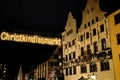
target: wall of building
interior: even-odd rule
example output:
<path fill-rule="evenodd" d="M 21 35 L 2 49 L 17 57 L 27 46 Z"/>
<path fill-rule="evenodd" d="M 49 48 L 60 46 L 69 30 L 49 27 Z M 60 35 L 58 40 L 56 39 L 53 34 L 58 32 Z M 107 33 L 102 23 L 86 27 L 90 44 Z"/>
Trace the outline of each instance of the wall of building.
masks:
<path fill-rule="evenodd" d="M 89 79 L 87 80 L 91 80 L 90 77 L 94 72 L 95 76 L 96 74 L 97 80 L 103 80 L 103 76 L 104 78 L 104 80 L 115 80 L 113 64 L 111 49 L 110 39 L 109 32 L 108 21 L 106 17 L 103 15 L 105 14 L 104 12 L 100 10 L 99 5 L 99 0 L 88 0 L 88 1 L 85 8 L 83 12 L 82 19 L 82 23 L 79 29 L 78 28 L 78 33 L 74 34 L 76 32 L 73 30 L 73 31 L 70 35 L 66 35 L 67 33 L 67 31 L 69 31 L 71 27 L 68 27 L 68 25 L 70 26 L 68 22 L 72 19 L 75 20 L 73 17 L 70 16 L 72 16 L 71 11 L 68 15 L 67 24 L 66 22 L 65 30 L 62 34 L 62 38 L 63 54 L 63 70 L 65 78 L 65 80 L 77 80 L 81 78 L 83 75 L 83 77 Z M 90 66 L 92 62 L 95 62 L 97 65 L 96 71 L 89 71 L 91 70 Z M 103 66 L 105 66 L 106 68 L 106 65 L 102 65 L 104 64 L 101 62 L 105 60 L 109 61 L 108 62 L 107 66 L 109 66 L 110 67 L 104 70 L 101 70 Z M 81 68 L 82 64 L 85 64 L 87 67 L 87 72 L 81 73 Z M 73 39 L 75 39 L 75 44 L 69 47 L 70 43 Z M 76 28 L 76 26 L 72 26 L 72 30 Z M 75 58 L 73 58 L 73 52 L 75 52 Z M 90 52 L 88 52 L 88 45 L 90 46 L 89 49 Z M 76 24 L 76 21 L 73 22 L 71 24 Z M 95 51 L 95 47 L 97 47 L 97 51 Z M 96 46 L 94 46 L 94 44 L 96 41 Z M 82 51 L 81 47 L 82 49 L 83 47 L 83 52 L 80 51 Z M 76 67 L 74 70 L 73 67 Z M 70 58 L 71 55 L 71 60 Z M 74 37 L 72 36 L 74 35 Z M 103 41 L 104 39 L 104 43 Z M 94 80 L 96 80 L 95 78 Z"/>
<path fill-rule="evenodd" d="M 113 55 L 112 53 L 113 57 L 114 67 L 116 79 L 114 80 L 120 80 L 120 74 L 119 76 L 120 72 L 120 44 L 116 43 L 118 42 L 117 39 L 117 34 L 120 34 L 120 15 L 118 17 L 119 21 L 118 19 L 119 23 L 117 24 L 115 24 L 115 15 L 120 14 L 120 10 L 119 8 L 118 10 L 114 12 L 108 16 L 109 25 L 110 35 L 111 41 L 112 51 Z M 120 40 L 120 39 L 119 38 L 119 40 Z"/>
<path fill-rule="evenodd" d="M 97 64 L 97 72 L 90 72 L 90 65 L 89 64 L 85 65 L 87 66 L 87 73 L 81 74 L 81 70 L 80 66 L 75 66 L 77 67 L 76 70 L 77 68 L 77 73 L 75 75 L 71 75 L 65 76 L 65 80 L 76 80 L 80 79 L 81 76 L 85 77 L 83 78 L 87 78 L 89 79 L 87 80 L 91 80 L 88 78 L 90 77 L 91 77 L 93 73 L 96 75 L 96 80 L 115 80 L 114 77 L 113 63 L 113 60 L 111 60 L 113 59 L 109 60 L 110 65 L 109 63 L 110 67 L 110 70 L 106 71 L 101 71 L 100 62 L 96 62 Z M 89 75 L 90 75 L 90 76 L 89 76 Z"/>

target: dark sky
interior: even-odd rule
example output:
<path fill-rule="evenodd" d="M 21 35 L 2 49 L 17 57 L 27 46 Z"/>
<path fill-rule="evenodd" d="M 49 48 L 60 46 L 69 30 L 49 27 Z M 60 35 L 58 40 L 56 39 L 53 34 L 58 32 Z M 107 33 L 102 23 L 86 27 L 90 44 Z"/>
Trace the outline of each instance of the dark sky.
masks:
<path fill-rule="evenodd" d="M 72 10 L 75 11 L 78 9 L 77 14 L 80 13 L 81 7 L 80 9 L 82 2 L 83 4 L 82 0 L 75 0 L 77 1 L 69 0 L 1 0 L 0 2 L 1 8 L 1 12 L 2 12 L 0 16 L 1 23 L 7 25 L 6 27 L 10 27 L 9 26 L 12 28 L 22 29 L 27 31 L 40 32 L 60 33 L 63 31 L 66 21 L 68 12 L 70 9 L 74 9 Z M 76 11 L 74 14 L 76 15 Z"/>
<path fill-rule="evenodd" d="M 67 15 L 70 10 L 71 11 L 72 11 L 74 17 L 76 18 L 77 22 L 77 26 L 80 26 L 80 23 L 82 18 L 81 11 L 83 10 L 86 3 L 86 0 L 0 0 L 0 31 L 2 31 L 4 29 L 10 29 L 14 31 L 15 30 L 31 32 L 43 33 L 47 35 L 48 32 L 57 36 L 59 34 L 64 31 L 65 23 L 66 25 Z M 16 74 L 16 70 L 18 71 L 19 66 L 20 64 L 24 65 L 24 69 L 26 69 L 26 67 L 29 69 L 28 67 L 39 63 L 43 61 L 39 61 L 41 57 L 44 53 L 48 55 L 43 55 L 45 57 L 43 57 L 44 59 L 48 57 L 49 57 L 54 50 L 56 46 L 40 45 L 36 45 L 20 43 L 8 42 L 1 42 L 0 40 L 0 46 L 1 44 L 0 50 L 4 52 L 3 54 L 1 53 L 4 57 L 8 56 L 10 58 L 8 58 L 6 63 L 8 63 L 10 61 L 11 64 L 9 64 L 9 71 L 13 73 L 13 75 Z M 100 2 L 100 6 L 103 11 L 111 12 L 115 10 L 117 8 L 119 8 L 119 4 L 120 4 L 119 0 L 101 0 Z"/>

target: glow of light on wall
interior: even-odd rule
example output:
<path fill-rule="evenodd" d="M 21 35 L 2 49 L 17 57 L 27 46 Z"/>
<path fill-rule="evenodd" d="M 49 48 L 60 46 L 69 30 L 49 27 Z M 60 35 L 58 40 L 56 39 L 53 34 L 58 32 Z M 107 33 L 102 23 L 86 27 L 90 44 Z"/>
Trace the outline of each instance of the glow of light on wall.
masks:
<path fill-rule="evenodd" d="M 12 41 L 19 42 L 25 42 L 34 43 L 41 44 L 54 45 L 61 45 L 61 39 L 57 38 L 44 37 L 36 35 L 30 35 L 24 34 L 12 33 L 6 32 L 2 32 L 0 35 L 0 40 Z"/>

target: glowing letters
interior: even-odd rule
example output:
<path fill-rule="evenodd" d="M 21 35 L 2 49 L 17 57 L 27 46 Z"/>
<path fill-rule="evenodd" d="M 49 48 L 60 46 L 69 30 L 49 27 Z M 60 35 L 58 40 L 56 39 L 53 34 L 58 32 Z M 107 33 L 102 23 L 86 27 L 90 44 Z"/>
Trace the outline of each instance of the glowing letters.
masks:
<path fill-rule="evenodd" d="M 57 38 L 51 38 L 43 37 L 35 35 L 34 35 L 20 34 L 16 33 L 2 32 L 0 35 L 0 39 L 3 40 L 11 41 L 20 42 L 28 42 L 33 43 L 42 44 L 55 45 L 61 45 L 61 39 Z"/>

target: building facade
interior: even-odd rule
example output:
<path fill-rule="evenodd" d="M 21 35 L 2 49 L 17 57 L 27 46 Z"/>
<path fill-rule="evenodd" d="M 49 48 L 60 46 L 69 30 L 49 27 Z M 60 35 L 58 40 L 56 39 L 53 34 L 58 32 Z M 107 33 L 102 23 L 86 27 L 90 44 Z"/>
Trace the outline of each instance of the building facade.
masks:
<path fill-rule="evenodd" d="M 76 80 L 74 79 L 77 79 L 76 75 L 71 75 L 73 74 L 76 74 L 76 70 L 77 72 L 76 67 L 77 66 L 73 66 L 76 64 L 73 64 L 73 61 L 75 61 L 76 55 L 76 44 L 75 46 L 76 40 L 76 32 L 77 34 L 76 25 L 76 21 L 72 15 L 71 11 L 68 15 L 67 24 L 66 22 L 65 30 L 62 34 L 62 41 L 63 55 L 63 70 L 65 78 L 64 76 L 64 78 L 65 80 L 69 80 L 70 79 L 71 80 L 72 79 Z M 72 77 L 74 76 L 74 78 Z M 72 72 L 73 71 L 75 72 Z M 68 76 L 69 75 L 71 76 Z"/>
<path fill-rule="evenodd" d="M 111 45 L 110 41 L 109 24 L 107 17 L 105 16 L 105 12 L 101 11 L 99 5 L 99 0 L 87 0 L 87 4 L 82 13 L 82 22 L 78 30 L 76 30 L 76 21 L 72 16 L 71 11 L 68 15 L 68 19 L 65 27 L 65 31 L 62 33 L 62 37 L 63 55 L 63 59 L 64 57 L 63 64 L 63 68 L 65 79 L 66 80 L 103 80 L 104 77 L 104 80 L 115 80 L 115 76 L 114 71 Z M 76 32 L 77 31 L 79 32 Z"/>
<path fill-rule="evenodd" d="M 114 12 L 108 16 L 109 27 L 111 42 L 112 51 L 113 55 L 112 53 L 114 65 L 115 76 L 115 80 L 120 80 L 120 74 L 119 76 L 120 72 L 120 9 L 118 9 L 118 10 Z"/>

